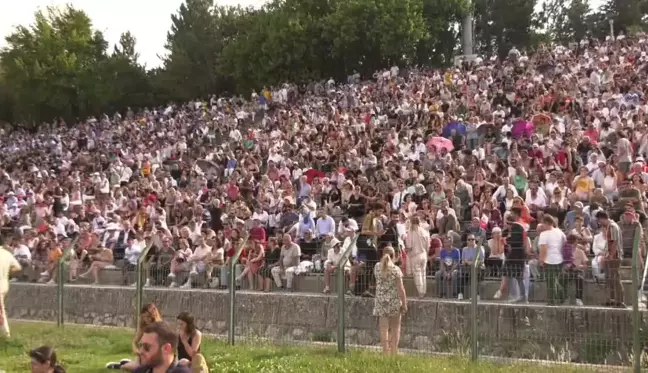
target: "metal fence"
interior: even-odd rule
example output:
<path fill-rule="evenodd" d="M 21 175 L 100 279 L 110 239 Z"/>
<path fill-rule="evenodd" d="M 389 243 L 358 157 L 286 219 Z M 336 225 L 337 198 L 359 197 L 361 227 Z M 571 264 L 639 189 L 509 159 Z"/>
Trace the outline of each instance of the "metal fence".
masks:
<path fill-rule="evenodd" d="M 559 280 L 551 281 L 548 267 L 541 271 L 545 275 L 534 279 L 530 290 L 535 301 L 546 299 L 554 292 L 575 287 L 581 292 L 585 283 L 587 305 L 562 304 L 551 306 L 521 302 L 514 296 L 515 302 L 485 300 L 485 292 L 504 289 L 514 294 L 517 282 L 485 281 L 481 261 L 475 260 L 473 265 L 463 267 L 457 277 L 438 277 L 433 271 L 425 275 L 426 292 L 437 296 L 416 299 L 417 284 L 409 275 L 402 278 L 409 297 L 409 311 L 403 316 L 399 346 L 402 351 L 412 354 L 447 354 L 463 356 L 472 360 L 493 359 L 515 362 L 531 360 L 544 362 L 578 364 L 585 370 L 638 371 L 648 368 L 648 321 L 639 299 L 644 268 L 639 268 L 636 259 L 625 276 L 632 278 L 623 283 L 631 309 L 591 306 L 595 299 L 604 299 L 606 290 L 603 285 L 581 277 L 561 275 Z M 133 272 L 132 299 L 114 301 L 132 303 L 133 320 L 139 322 L 139 311 L 147 301 L 161 304 L 164 315 L 174 315 L 182 311 L 213 316 L 219 325 L 206 328 L 209 332 L 227 337 L 228 344 L 261 342 L 277 344 L 330 345 L 342 352 L 355 348 L 381 350 L 379 321 L 373 315 L 375 299 L 364 295 L 373 291 L 373 263 L 362 266 L 348 263 L 352 251 L 357 249 L 357 235 L 342 245 L 340 261 L 316 268 L 290 269 L 278 266 L 252 273 L 261 282 L 271 282 L 271 291 L 250 290 L 243 279 L 241 255 L 248 242 L 248 235 L 239 240 L 233 255 L 224 263 L 214 262 L 196 271 L 192 270 L 182 279 L 169 275 L 174 273 L 167 263 L 151 261 L 151 242 L 142 252 Z M 87 291 L 92 285 L 67 284 L 70 253 L 74 251 L 74 241 L 57 265 L 57 322 L 61 327 L 66 322 L 97 324 L 102 316 L 92 304 L 70 304 L 64 294 L 70 291 Z M 165 299 L 175 281 L 180 289 L 172 290 L 181 294 L 181 301 L 171 304 Z M 198 302 L 200 292 L 209 292 L 210 303 Z M 73 309 L 84 317 L 66 318 L 66 310 Z M 634 259 L 639 255 L 639 235 L 635 234 Z M 440 299 L 438 292 L 449 291 L 448 299 Z M 87 307 L 87 312 L 78 312 L 80 307 Z M 460 290 L 463 300 L 455 296 Z M 124 280 L 126 287 L 132 281 Z M 550 281 L 555 288 L 548 289 Z"/>

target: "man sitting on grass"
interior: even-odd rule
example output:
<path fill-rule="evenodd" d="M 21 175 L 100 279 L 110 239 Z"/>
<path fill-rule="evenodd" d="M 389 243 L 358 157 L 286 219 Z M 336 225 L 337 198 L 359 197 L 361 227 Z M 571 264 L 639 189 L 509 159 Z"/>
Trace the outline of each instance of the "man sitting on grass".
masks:
<path fill-rule="evenodd" d="M 141 365 L 133 373 L 194 373 L 187 367 L 180 366 L 175 358 L 175 354 L 179 341 L 179 336 L 166 322 L 156 322 L 149 325 L 144 328 L 142 338 L 140 339 L 139 354 Z"/>

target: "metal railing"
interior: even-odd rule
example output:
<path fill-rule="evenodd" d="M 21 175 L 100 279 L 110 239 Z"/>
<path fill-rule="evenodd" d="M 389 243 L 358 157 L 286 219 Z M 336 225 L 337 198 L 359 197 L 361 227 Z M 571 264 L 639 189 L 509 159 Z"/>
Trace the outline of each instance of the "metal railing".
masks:
<path fill-rule="evenodd" d="M 234 254 L 230 259 L 228 268 L 229 272 L 228 274 L 229 282 L 229 291 L 228 326 L 228 342 L 231 346 L 235 344 L 235 335 L 236 313 L 236 294 L 237 286 L 236 282 L 235 269 L 240 259 L 241 254 L 247 243 L 249 238 L 249 234 L 247 231 L 242 240 L 240 245 L 236 250 Z"/>
<path fill-rule="evenodd" d="M 62 256 L 57 260 L 56 265 L 56 284 L 57 290 L 56 294 L 57 302 L 57 324 L 59 327 L 63 327 L 64 321 L 64 307 L 65 303 L 64 298 L 64 285 L 66 281 L 65 266 L 65 262 L 69 260 L 71 254 L 75 248 L 79 239 L 78 235 L 64 250 Z"/>
<path fill-rule="evenodd" d="M 153 245 L 153 238 L 142 251 L 138 258 L 135 273 L 136 271 L 136 280 L 134 316 L 134 320 L 136 320 L 136 325 L 140 325 L 141 310 L 143 306 L 143 291 L 146 279 L 147 259 L 149 253 Z"/>
<path fill-rule="evenodd" d="M 644 349 L 648 344 L 645 312 L 641 308 L 638 290 L 643 288 L 644 273 L 648 273 L 648 261 L 642 269 L 639 265 L 640 233 L 635 231 L 633 247 L 632 268 L 625 267 L 625 286 L 634 292 L 626 297 L 632 309 L 562 306 L 516 305 L 480 300 L 485 284 L 492 287 L 494 280 L 482 285 L 482 261 L 474 260 L 470 268 L 466 267 L 465 292 L 471 301 L 439 300 L 430 297 L 410 301 L 410 312 L 418 312 L 420 317 L 437 312 L 436 319 L 417 319 L 414 326 L 408 326 L 410 315 L 404 317 L 401 347 L 411 353 L 440 353 L 460 354 L 472 360 L 482 360 L 494 357 L 518 361 L 524 359 L 564 362 L 577 362 L 586 367 L 605 365 L 636 372 L 648 366 Z M 222 302 L 227 314 L 218 315 L 204 314 L 211 304 L 202 310 L 189 307 L 186 311 L 200 314 L 202 320 L 223 324 L 222 334 L 226 333 L 229 344 L 254 341 L 260 338 L 277 343 L 330 343 L 343 353 L 358 346 L 371 349 L 377 345 L 377 327 L 371 311 L 373 300 L 351 295 L 344 270 L 357 243 L 357 234 L 346 240 L 341 249 L 343 255 L 336 265 L 337 271 L 330 276 L 336 291 L 332 296 L 315 296 L 315 281 L 322 281 L 322 275 L 315 273 L 298 277 L 309 284 L 311 291 L 297 285 L 293 293 L 266 293 L 245 291 L 246 297 L 237 297 L 238 287 L 235 269 L 248 242 L 247 233 L 236 248 L 227 266 L 221 267 L 221 271 L 230 270 L 221 278 L 228 278 L 227 292 L 217 290 L 195 293 L 196 298 L 206 296 L 206 302 Z M 149 243 L 138 258 L 135 300 L 132 311 L 139 316 L 143 301 L 143 290 L 146 278 L 146 257 L 152 247 Z M 63 326 L 64 290 L 66 279 L 64 262 L 75 245 L 75 240 L 65 251 L 65 255 L 57 263 L 57 276 L 58 325 Z M 326 320 L 310 329 L 307 323 L 316 319 L 315 312 L 323 313 Z M 571 330 L 559 330 L 561 325 L 571 325 L 576 322 L 583 324 Z M 598 293 L 604 292 L 591 281 L 586 284 Z M 163 311 L 170 308 L 177 309 L 177 303 L 171 307 L 163 303 L 157 305 Z M 267 306 L 281 309 L 258 310 L 254 307 Z M 542 278 L 533 286 L 540 287 L 545 286 Z M 525 318 L 530 318 L 531 325 L 524 326 Z M 588 305 L 595 304 L 592 292 Z M 439 324 L 439 320 L 457 320 Z M 405 277 L 405 281 L 412 282 L 412 277 Z M 523 351 L 526 345 L 529 351 Z"/>

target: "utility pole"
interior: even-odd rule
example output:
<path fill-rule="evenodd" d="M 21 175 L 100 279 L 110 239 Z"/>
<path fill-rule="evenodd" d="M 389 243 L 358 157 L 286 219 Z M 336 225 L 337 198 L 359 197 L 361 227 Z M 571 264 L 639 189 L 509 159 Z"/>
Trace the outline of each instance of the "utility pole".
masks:
<path fill-rule="evenodd" d="M 474 46 L 473 39 L 473 16 L 472 3 L 473 2 L 469 1 L 469 12 L 464 18 L 462 24 L 462 51 L 464 56 L 469 56 L 473 55 L 474 51 L 473 50 Z"/>

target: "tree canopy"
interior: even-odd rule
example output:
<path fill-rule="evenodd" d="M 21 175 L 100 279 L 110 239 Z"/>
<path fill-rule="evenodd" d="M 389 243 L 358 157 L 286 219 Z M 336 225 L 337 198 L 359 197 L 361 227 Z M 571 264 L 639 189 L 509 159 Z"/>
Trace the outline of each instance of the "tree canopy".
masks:
<path fill-rule="evenodd" d="M 86 13 L 70 6 L 37 11 L 32 24 L 19 26 L 6 38 L 7 46 L 0 51 L 0 119 L 35 128 L 42 122 L 62 118 L 69 123 L 86 117 L 128 108 L 140 108 L 207 97 L 211 94 L 249 94 L 254 90 L 288 81 L 302 83 L 318 79 L 342 80 L 355 71 L 368 78 L 378 69 L 392 65 L 448 66 L 460 51 L 461 19 L 471 11 L 474 15 L 475 52 L 485 55 L 505 55 L 512 46 L 522 50 L 532 50 L 541 43 L 574 43 L 590 36 L 600 38 L 609 34 L 609 20 L 614 20 L 614 29 L 628 33 L 643 30 L 648 9 L 648 0 L 609 0 L 598 9 L 593 9 L 588 0 L 395 0 L 272 0 L 260 8 L 227 7 L 216 5 L 215 0 L 186 0 L 171 17 L 172 25 L 167 35 L 166 53 L 161 67 L 148 71 L 138 62 L 137 41 L 127 29 L 111 49 L 101 32 L 95 29 Z"/>

